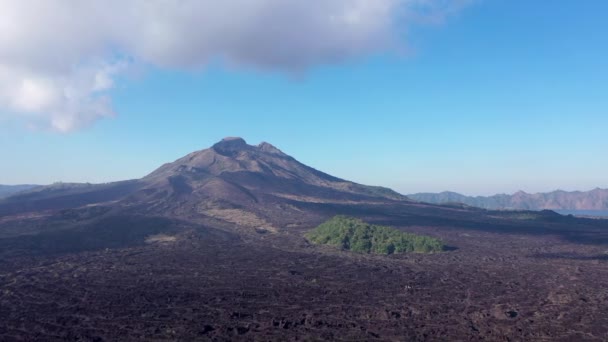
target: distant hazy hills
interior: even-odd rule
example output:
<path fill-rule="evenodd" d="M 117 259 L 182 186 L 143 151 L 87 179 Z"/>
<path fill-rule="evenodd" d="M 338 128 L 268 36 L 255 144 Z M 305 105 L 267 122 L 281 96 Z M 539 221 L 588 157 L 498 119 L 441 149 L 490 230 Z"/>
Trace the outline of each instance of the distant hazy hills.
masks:
<path fill-rule="evenodd" d="M 547 193 L 542 193 L 530 194 L 520 191 L 512 195 L 502 194 L 487 197 L 481 196 L 467 196 L 453 192 L 431 193 L 420 193 L 407 196 L 414 200 L 423 202 L 439 204 L 448 203 L 461 203 L 472 206 L 489 209 L 512 209 L 535 210 L 549 209 L 556 210 L 608 210 L 608 189 L 597 189 L 584 192 L 580 191 L 568 192 L 559 190 Z"/>
<path fill-rule="evenodd" d="M 3 198 L 19 192 L 29 190 L 38 186 L 39 185 L 32 185 L 26 184 L 28 185 L 0 185 L 0 198 Z"/>

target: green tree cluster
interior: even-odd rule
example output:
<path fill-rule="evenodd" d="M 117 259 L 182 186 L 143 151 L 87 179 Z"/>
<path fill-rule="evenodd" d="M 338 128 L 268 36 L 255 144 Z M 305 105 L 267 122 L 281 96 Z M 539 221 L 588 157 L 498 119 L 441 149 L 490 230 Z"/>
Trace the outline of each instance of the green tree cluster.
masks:
<path fill-rule="evenodd" d="M 346 250 L 362 253 L 382 254 L 387 255 L 397 253 L 406 253 L 410 252 L 421 253 L 431 253 L 443 251 L 444 247 L 443 243 L 438 239 L 404 232 L 388 227 L 369 224 L 359 219 L 343 216 L 337 216 L 322 224 L 305 235 L 312 243 L 330 245 Z"/>

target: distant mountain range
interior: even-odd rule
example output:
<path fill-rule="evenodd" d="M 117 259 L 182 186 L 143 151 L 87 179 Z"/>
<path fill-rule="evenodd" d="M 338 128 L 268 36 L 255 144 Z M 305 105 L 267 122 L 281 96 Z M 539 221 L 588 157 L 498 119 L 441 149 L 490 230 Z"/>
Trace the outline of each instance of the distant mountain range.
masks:
<path fill-rule="evenodd" d="M 3 198 L 19 192 L 29 190 L 33 188 L 38 187 L 38 185 L 33 185 L 28 184 L 24 185 L 0 185 L 0 198 Z"/>
<path fill-rule="evenodd" d="M 579 191 L 569 192 L 560 190 L 546 193 L 539 193 L 531 194 L 521 191 L 511 195 L 505 194 L 499 194 L 491 196 L 468 196 L 453 192 L 429 193 L 418 193 L 407 196 L 411 199 L 422 202 L 438 204 L 455 203 L 461 203 L 466 205 L 488 209 L 506 209 L 539 210 L 547 209 L 554 210 L 608 210 L 608 189 L 601 189 L 597 188 L 589 191 Z"/>

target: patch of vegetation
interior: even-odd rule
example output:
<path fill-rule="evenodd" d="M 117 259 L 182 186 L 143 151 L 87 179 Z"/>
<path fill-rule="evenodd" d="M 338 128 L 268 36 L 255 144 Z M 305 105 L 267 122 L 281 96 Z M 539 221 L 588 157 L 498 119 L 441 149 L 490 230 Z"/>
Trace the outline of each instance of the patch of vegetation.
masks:
<path fill-rule="evenodd" d="M 382 254 L 386 255 L 393 254 L 413 252 L 418 253 L 430 253 L 439 252 L 444 250 L 444 245 L 440 240 L 431 237 L 402 232 L 398 230 L 388 227 L 369 224 L 359 219 L 343 216 L 337 216 L 322 224 L 310 232 L 305 235 L 312 243 L 335 246 L 342 249 L 362 253 Z"/>

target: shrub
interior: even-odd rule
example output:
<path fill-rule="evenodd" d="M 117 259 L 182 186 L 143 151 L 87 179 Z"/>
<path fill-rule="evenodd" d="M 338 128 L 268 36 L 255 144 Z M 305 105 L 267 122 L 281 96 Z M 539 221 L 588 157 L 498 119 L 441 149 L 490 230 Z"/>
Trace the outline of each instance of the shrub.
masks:
<path fill-rule="evenodd" d="M 402 232 L 398 230 L 388 227 L 369 224 L 359 219 L 343 216 L 337 216 L 322 224 L 310 232 L 305 235 L 312 243 L 318 244 L 331 245 L 346 250 L 362 253 L 384 254 L 403 253 L 413 252 L 418 253 L 430 253 L 439 252 L 444 250 L 444 245 L 440 240 L 431 237 Z"/>

